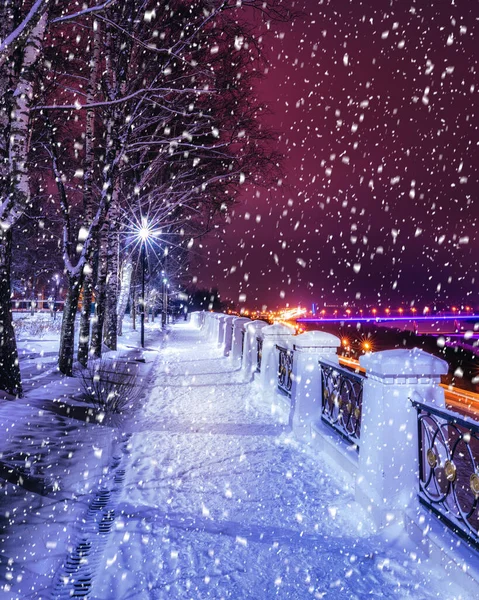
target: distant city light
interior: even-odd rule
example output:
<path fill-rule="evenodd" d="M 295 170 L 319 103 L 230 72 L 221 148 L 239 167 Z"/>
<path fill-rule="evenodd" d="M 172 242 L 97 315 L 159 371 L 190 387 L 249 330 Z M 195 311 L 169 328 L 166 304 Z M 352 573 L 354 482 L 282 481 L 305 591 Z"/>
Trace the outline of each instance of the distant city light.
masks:
<path fill-rule="evenodd" d="M 286 320 L 284 321 L 295 319 L 308 312 L 305 308 L 296 307 L 298 308 L 293 308 L 282 311 L 280 311 L 278 316 L 282 320 Z"/>
<path fill-rule="evenodd" d="M 385 321 L 389 322 L 394 321 L 409 321 L 413 319 L 413 317 L 401 316 L 403 317 L 396 317 L 392 316 L 388 317 L 356 317 L 348 317 L 324 318 L 320 319 L 314 318 L 299 318 L 297 322 L 336 322 L 340 321 L 355 322 L 378 322 Z M 414 321 L 426 321 L 449 320 L 455 319 L 458 320 L 470 320 L 476 318 L 479 320 L 479 315 L 473 314 L 466 315 L 441 315 L 419 316 L 414 317 Z"/>

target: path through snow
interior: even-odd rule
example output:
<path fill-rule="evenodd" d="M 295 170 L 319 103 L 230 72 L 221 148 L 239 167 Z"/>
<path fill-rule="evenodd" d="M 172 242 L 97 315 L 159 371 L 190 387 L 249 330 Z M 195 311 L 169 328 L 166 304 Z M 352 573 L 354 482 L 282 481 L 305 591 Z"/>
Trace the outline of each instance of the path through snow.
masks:
<path fill-rule="evenodd" d="M 405 549 L 398 541 L 371 534 L 367 518 L 354 502 L 352 490 L 330 462 L 299 444 L 271 410 L 271 400 L 263 399 L 256 383 L 245 382 L 241 370 L 234 371 L 228 359 L 201 338 L 201 333 L 187 325 L 175 325 L 163 350 L 154 386 L 146 405 L 131 427 L 124 488 L 115 512 L 117 517 L 106 547 L 92 597 L 99 599 L 239 599 L 366 598 L 460 598 L 453 585 L 431 576 L 411 548 Z"/>

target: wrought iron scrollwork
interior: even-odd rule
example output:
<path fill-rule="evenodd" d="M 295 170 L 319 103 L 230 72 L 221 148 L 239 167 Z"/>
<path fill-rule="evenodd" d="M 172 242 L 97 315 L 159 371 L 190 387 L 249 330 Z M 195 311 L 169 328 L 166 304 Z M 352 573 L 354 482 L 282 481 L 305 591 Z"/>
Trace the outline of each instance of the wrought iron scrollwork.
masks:
<path fill-rule="evenodd" d="M 418 400 L 412 400 L 413 406 L 417 409 L 418 417 L 419 479 L 419 497 L 422 503 L 430 508 L 450 527 L 471 543 L 479 547 L 479 424 L 464 418 L 449 410 L 428 405 Z"/>
<path fill-rule="evenodd" d="M 256 356 L 257 356 L 256 365 L 256 370 L 259 374 L 261 371 L 262 351 L 263 347 L 263 340 L 259 337 L 256 338 L 257 351 Z"/>
<path fill-rule="evenodd" d="M 287 395 L 291 395 L 292 385 L 293 360 L 294 354 L 293 350 L 287 350 L 289 349 L 276 345 L 279 352 L 278 379 L 278 389 Z"/>
<path fill-rule="evenodd" d="M 343 437 L 353 444 L 359 449 L 362 407 L 363 386 L 364 376 L 353 372 L 345 368 L 319 361 L 322 381 L 322 420 L 332 427 Z"/>

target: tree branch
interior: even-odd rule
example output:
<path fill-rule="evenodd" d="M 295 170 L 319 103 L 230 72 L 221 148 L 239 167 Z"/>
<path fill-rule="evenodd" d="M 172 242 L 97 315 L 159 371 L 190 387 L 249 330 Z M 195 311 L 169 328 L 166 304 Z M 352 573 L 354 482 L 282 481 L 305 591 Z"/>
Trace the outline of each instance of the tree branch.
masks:
<path fill-rule="evenodd" d="M 8 35 L 0 44 L 0 67 L 2 67 L 8 58 L 19 45 L 23 44 L 33 30 L 40 19 L 45 12 L 48 4 L 50 0 L 36 0 L 24 20 L 19 24 L 17 28 Z"/>
<path fill-rule="evenodd" d="M 117 1 L 115 0 L 106 0 L 103 4 L 90 7 L 74 13 L 53 19 L 49 22 L 54 23 L 58 23 L 67 21 L 72 20 L 85 15 L 94 13 L 99 12 L 107 8 L 111 5 Z"/>

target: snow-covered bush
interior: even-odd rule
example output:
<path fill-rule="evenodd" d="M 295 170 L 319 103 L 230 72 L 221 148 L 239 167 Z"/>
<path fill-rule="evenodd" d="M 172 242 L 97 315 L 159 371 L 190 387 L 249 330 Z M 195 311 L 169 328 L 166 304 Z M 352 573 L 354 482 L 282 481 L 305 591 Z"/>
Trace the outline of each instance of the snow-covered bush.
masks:
<path fill-rule="evenodd" d="M 27 338 L 40 339 L 49 334 L 60 334 L 62 321 L 61 315 L 57 315 L 57 317 L 54 321 L 51 317 L 28 317 L 16 319 L 14 322 L 15 331 L 17 338 Z"/>
<path fill-rule="evenodd" d="M 80 378 L 85 399 L 106 413 L 121 413 L 138 397 L 137 374 L 134 368 L 126 361 L 101 359 L 89 362 L 88 367 L 80 371 Z"/>

